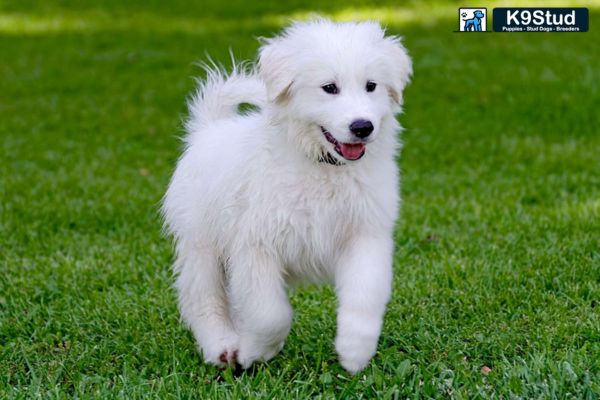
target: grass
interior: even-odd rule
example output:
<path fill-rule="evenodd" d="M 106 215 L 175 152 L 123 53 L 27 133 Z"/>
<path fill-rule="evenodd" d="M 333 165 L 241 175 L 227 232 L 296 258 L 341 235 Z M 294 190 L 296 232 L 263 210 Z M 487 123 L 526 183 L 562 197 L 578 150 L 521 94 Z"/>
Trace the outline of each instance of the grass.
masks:
<path fill-rule="evenodd" d="M 48 2 L 26 1 L 0 3 L 0 398 L 240 398 L 600 398 L 600 75 L 598 50 L 600 14 L 597 3 L 591 10 L 589 34 L 453 34 L 457 4 L 380 2 L 370 8 L 367 2 L 287 2 L 207 1 L 194 6 L 188 2 L 107 1 L 101 6 L 66 0 Z M 205 366 L 198 357 L 192 336 L 179 323 L 169 267 L 172 255 L 169 241 L 161 236 L 158 206 L 179 152 L 180 124 L 194 77 L 202 72 L 193 64 L 207 53 L 227 63 L 230 46 L 238 58 L 252 58 L 258 45 L 253 37 L 277 32 L 288 16 L 303 17 L 313 9 L 339 18 L 376 17 L 385 21 L 392 33 L 402 33 L 415 62 L 415 78 L 406 93 L 404 148 L 400 162 L 403 173 L 403 210 L 396 234 L 395 289 L 376 357 L 364 372 L 351 378 L 338 365 L 333 348 L 335 298 L 328 287 L 305 289 L 291 295 L 296 311 L 294 327 L 283 351 L 274 361 L 242 373 Z"/>

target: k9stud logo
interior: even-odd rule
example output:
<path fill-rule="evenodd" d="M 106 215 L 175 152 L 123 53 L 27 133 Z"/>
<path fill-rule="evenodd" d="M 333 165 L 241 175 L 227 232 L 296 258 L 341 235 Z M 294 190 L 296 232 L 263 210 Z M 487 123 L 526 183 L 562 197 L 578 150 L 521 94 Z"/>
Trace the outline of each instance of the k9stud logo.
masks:
<path fill-rule="evenodd" d="M 494 8 L 493 13 L 493 27 L 495 32 L 587 32 L 589 23 L 589 13 L 587 8 Z"/>
<path fill-rule="evenodd" d="M 589 32 L 589 8 L 578 7 L 572 8 L 549 8 L 515 7 L 505 8 L 493 8 L 493 20 L 492 24 L 494 32 Z M 460 7 L 458 11 L 458 32 L 487 32 L 487 8 L 483 7 L 471 8 Z"/>
<path fill-rule="evenodd" d="M 459 30 L 461 32 L 483 32 L 487 31 L 487 8 L 483 7 L 477 8 L 458 8 Z"/>

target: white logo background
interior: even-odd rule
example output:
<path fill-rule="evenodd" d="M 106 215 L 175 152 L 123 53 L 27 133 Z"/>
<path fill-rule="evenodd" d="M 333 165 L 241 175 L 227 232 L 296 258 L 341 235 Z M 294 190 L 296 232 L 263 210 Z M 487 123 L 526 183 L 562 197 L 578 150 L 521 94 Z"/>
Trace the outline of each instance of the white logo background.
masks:
<path fill-rule="evenodd" d="M 487 9 L 484 7 L 480 8 L 458 8 L 459 27 L 459 31 L 474 31 L 474 28 L 469 29 L 465 29 L 465 20 L 473 20 L 475 11 L 480 11 L 485 15 L 480 19 L 481 25 L 481 31 L 487 31 Z M 466 16 L 463 15 L 466 14 Z"/>

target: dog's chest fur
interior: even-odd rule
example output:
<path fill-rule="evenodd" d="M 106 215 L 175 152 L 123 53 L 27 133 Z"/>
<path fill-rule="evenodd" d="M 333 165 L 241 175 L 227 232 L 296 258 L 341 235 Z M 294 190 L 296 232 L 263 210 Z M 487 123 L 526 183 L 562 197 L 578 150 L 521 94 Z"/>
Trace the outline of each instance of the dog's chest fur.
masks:
<path fill-rule="evenodd" d="M 393 204 L 394 199 L 383 199 L 386 195 L 395 197 L 395 193 L 388 190 L 384 193 L 379 192 L 361 178 L 345 171 L 332 169 L 346 167 L 326 166 L 324 174 L 282 174 L 280 170 L 275 174 L 265 173 L 257 186 L 241 188 L 235 197 L 239 213 L 237 220 L 238 239 L 246 243 L 250 242 L 265 248 L 279 260 L 290 280 L 324 281 L 331 277 L 333 268 L 340 253 L 356 235 L 368 234 L 372 226 L 395 219 L 395 211 L 385 204 Z M 255 228 L 249 232 L 248 227 Z"/>

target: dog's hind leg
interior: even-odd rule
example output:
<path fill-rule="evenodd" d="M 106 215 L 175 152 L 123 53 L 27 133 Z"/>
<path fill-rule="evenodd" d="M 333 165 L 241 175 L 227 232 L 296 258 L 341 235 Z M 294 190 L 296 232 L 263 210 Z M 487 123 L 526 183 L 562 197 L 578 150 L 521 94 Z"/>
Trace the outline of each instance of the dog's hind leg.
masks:
<path fill-rule="evenodd" d="M 210 247 L 179 243 L 175 271 L 178 275 L 175 285 L 178 291 L 179 305 L 183 319 L 191 329 L 203 354 L 205 362 L 219 366 L 234 365 L 238 350 L 238 337 L 233 328 L 230 320 L 225 285 L 224 270 L 219 259 Z"/>

